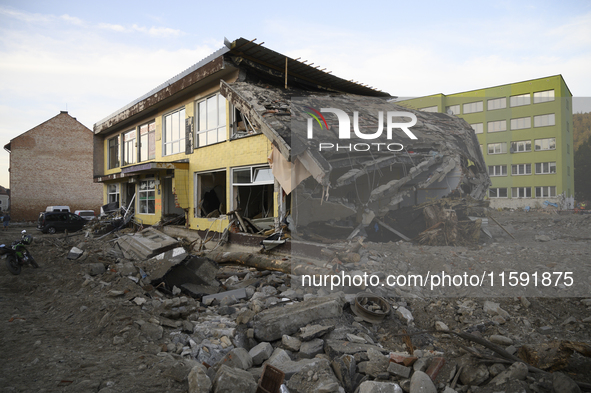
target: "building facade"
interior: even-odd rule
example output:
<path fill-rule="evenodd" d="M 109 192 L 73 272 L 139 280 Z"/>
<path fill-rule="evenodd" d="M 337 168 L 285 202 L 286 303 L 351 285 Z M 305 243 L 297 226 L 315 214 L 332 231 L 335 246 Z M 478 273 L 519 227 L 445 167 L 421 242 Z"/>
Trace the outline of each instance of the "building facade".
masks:
<path fill-rule="evenodd" d="M 10 210 L 10 199 L 9 190 L 1 186 L 0 187 L 0 213 L 3 212 Z"/>
<path fill-rule="evenodd" d="M 424 111 L 449 113 L 462 118 L 471 125 L 478 138 L 492 182 L 487 195 L 492 207 L 524 208 L 528 206 L 533 208 L 546 206 L 546 202 L 555 203 L 564 208 L 572 208 L 574 203 L 574 175 L 572 95 L 561 75 L 446 95 L 442 94 L 398 101 L 400 105 Z"/>
<path fill-rule="evenodd" d="M 40 212 L 45 210 L 47 206 L 66 205 L 70 207 L 71 211 L 91 209 L 98 212 L 102 203 L 102 187 L 93 181 L 93 173 L 94 139 L 93 132 L 63 110 L 56 116 L 11 140 L 4 148 L 10 152 L 10 211 L 13 220 L 36 220 Z"/>
<path fill-rule="evenodd" d="M 223 48 L 94 125 L 94 134 L 98 137 L 94 176 L 96 182 L 104 185 L 103 201 L 134 209 L 135 219 L 147 226 L 181 215 L 185 216 L 187 226 L 194 230 L 222 232 L 230 222 L 229 212 L 238 211 L 244 217 L 262 223 L 274 223 L 285 214 L 289 191 L 285 192 L 273 174 L 268 161 L 273 151 L 277 152 L 276 160 L 291 161 L 289 135 L 278 135 L 280 121 L 271 120 L 273 115 L 289 121 L 289 110 L 270 98 L 265 89 L 271 85 L 285 91 L 291 89 L 342 92 L 378 96 L 390 96 L 386 93 L 344 80 L 241 38 Z M 263 89 L 263 97 L 257 97 L 247 88 L 256 85 Z M 246 92 L 236 90 L 236 86 L 246 87 Z"/>

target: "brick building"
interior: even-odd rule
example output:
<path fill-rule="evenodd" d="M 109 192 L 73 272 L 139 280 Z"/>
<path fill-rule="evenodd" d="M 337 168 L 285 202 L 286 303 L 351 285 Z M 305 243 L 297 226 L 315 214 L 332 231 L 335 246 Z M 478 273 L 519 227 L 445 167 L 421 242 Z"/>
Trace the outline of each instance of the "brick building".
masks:
<path fill-rule="evenodd" d="M 14 138 L 4 147 L 10 154 L 10 165 L 11 215 L 13 220 L 36 220 L 40 212 L 53 205 L 68 205 L 72 211 L 82 209 L 94 209 L 98 214 L 102 201 L 102 186 L 93 182 L 93 132 L 64 111 L 61 111 L 58 115 Z"/>

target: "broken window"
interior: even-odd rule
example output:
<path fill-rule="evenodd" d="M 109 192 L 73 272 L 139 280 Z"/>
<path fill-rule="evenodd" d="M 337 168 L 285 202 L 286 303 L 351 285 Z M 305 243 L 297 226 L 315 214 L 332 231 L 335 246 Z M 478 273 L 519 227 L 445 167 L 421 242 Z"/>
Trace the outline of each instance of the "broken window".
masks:
<path fill-rule="evenodd" d="M 108 140 L 108 169 L 118 168 L 120 164 L 119 159 L 119 134 L 117 136 Z"/>
<path fill-rule="evenodd" d="M 139 214 L 155 214 L 155 179 L 148 179 L 150 180 L 141 181 L 139 185 L 138 200 Z"/>
<path fill-rule="evenodd" d="M 119 202 L 119 183 L 113 183 L 115 184 L 111 184 L 107 185 L 107 195 L 108 203 Z"/>
<path fill-rule="evenodd" d="M 195 147 L 203 147 L 212 144 L 224 141 L 226 140 L 226 110 L 227 102 L 225 98 L 218 93 L 205 99 L 197 103 L 196 108 L 197 127 L 196 128 L 196 142 Z"/>
<path fill-rule="evenodd" d="M 135 146 L 136 138 L 136 133 L 135 129 L 130 131 L 123 134 L 123 165 L 127 165 L 132 164 L 136 162 Z"/>
<path fill-rule="evenodd" d="M 140 137 L 139 160 L 140 162 L 150 160 L 155 158 L 155 123 L 154 121 L 150 123 L 140 126 Z"/>
<path fill-rule="evenodd" d="M 222 214 L 226 213 L 225 205 L 226 199 L 226 170 L 215 171 L 200 173 L 195 173 L 195 194 L 196 198 L 195 203 L 196 207 L 194 217 L 217 217 Z"/>
<path fill-rule="evenodd" d="M 273 200 L 274 182 L 274 178 L 271 169 L 267 166 L 260 166 L 256 167 L 250 167 L 236 168 L 232 169 L 232 210 L 239 210 L 242 216 L 249 218 L 264 218 L 273 216 L 274 208 Z"/>
<path fill-rule="evenodd" d="M 238 138 L 242 137 L 256 134 L 260 132 L 258 128 L 253 125 L 246 115 L 236 108 L 232 106 L 232 117 L 233 121 L 232 132 L 232 139 Z"/>
<path fill-rule="evenodd" d="M 183 108 L 172 113 L 165 115 L 163 121 L 163 156 L 179 153 L 185 151 L 185 109 Z"/>

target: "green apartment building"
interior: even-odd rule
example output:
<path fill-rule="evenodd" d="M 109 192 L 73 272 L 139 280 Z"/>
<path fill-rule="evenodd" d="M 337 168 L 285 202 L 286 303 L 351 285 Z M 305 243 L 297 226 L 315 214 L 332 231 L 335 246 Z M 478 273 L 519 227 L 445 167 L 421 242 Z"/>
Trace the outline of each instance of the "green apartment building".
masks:
<path fill-rule="evenodd" d="M 488 195 L 492 207 L 543 207 L 546 201 L 559 204 L 563 208 L 572 208 L 574 203 L 572 94 L 561 75 L 446 95 L 440 94 L 398 101 L 401 106 L 431 112 L 445 112 L 463 118 L 472 126 L 478 138 L 492 182 Z"/>

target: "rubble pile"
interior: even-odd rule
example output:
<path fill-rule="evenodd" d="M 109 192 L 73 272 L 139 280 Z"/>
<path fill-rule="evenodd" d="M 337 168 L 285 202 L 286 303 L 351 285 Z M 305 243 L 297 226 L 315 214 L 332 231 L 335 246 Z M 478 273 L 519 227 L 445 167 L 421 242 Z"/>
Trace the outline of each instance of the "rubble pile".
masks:
<path fill-rule="evenodd" d="M 34 286 L 22 285 L 28 293 L 50 293 L 38 309 L 48 320 L 60 314 L 59 327 L 72 324 L 104 350 L 133 354 L 125 357 L 135 368 L 108 380 L 91 371 L 107 358 L 95 357 L 88 369 L 81 368 L 56 382 L 61 388 L 84 392 L 86 386 L 101 392 L 129 391 L 131 386 L 142 391 L 255 392 L 266 386 L 276 392 L 549 392 L 587 391 L 591 382 L 587 372 L 591 366 L 589 340 L 591 299 L 460 297 L 429 297 L 423 292 L 400 287 L 341 286 L 336 290 L 301 286 L 301 276 L 242 265 L 231 265 L 188 253 L 179 241 L 151 228 L 151 244 L 131 232 L 99 238 L 40 236 L 31 251 L 40 258 L 46 275 Z M 526 261 L 526 252 L 539 263 L 544 256 L 555 262 L 561 254 L 573 262 L 588 260 L 588 242 L 572 240 L 569 251 L 555 247 L 569 236 L 565 230 L 557 240 L 557 228 L 570 227 L 573 238 L 591 225 L 585 216 L 531 215 L 514 216 L 497 213 L 497 218 L 522 243 L 516 243 L 500 228 L 490 228 L 498 243 L 480 243 L 478 247 L 421 246 L 405 242 L 355 244 L 354 253 L 333 253 L 345 261 L 339 267 L 350 273 L 362 267 L 381 278 L 392 272 L 410 271 L 419 260 L 432 259 L 444 267 L 464 262 L 476 265 L 502 251 L 506 263 Z M 14 323 L 33 323 L 25 308 L 10 313 Z M 48 279 L 62 277 L 58 288 L 48 285 Z M 3 386 L 15 386 L 10 377 L 2 377 Z M 551 237 L 547 242 L 534 240 L 539 234 Z M 5 273 L 1 285 L 13 287 Z M 141 257 L 137 250 L 136 242 L 146 247 Z M 528 222 L 536 230 L 525 233 Z M 528 247 L 529 242 L 539 246 L 539 251 Z M 43 270 L 29 272 L 32 279 Z M 46 338 L 36 348 L 44 347 Z"/>

